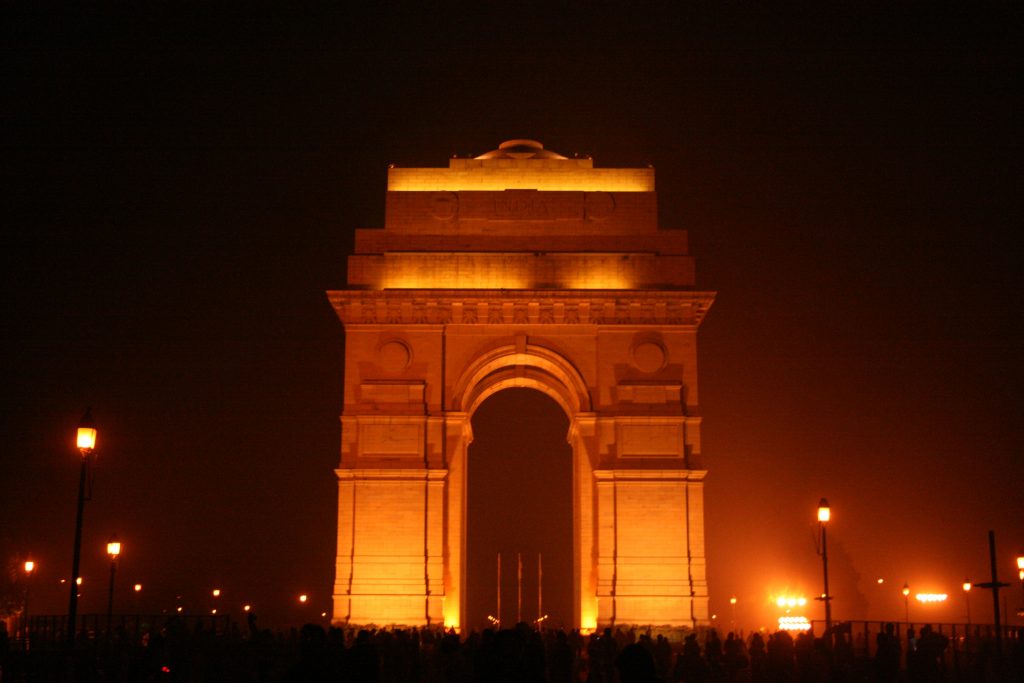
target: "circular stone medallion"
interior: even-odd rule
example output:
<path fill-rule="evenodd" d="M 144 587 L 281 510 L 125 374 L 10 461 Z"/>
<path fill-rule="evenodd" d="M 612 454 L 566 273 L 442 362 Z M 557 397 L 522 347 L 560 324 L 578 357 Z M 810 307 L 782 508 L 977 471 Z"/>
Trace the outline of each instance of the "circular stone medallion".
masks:
<path fill-rule="evenodd" d="M 645 341 L 636 345 L 632 350 L 632 358 L 635 366 L 640 370 L 647 373 L 655 372 L 661 369 L 665 366 L 667 355 L 665 349 L 659 343 L 652 341 Z"/>
<path fill-rule="evenodd" d="M 452 192 L 442 192 L 436 194 L 433 198 L 431 205 L 430 212 L 433 217 L 439 220 L 445 221 L 453 219 L 458 211 L 458 196 Z"/>
<path fill-rule="evenodd" d="M 378 359 L 381 367 L 388 372 L 399 372 L 408 367 L 411 356 L 410 350 L 403 342 L 396 340 L 391 340 L 381 345 L 378 350 Z"/>

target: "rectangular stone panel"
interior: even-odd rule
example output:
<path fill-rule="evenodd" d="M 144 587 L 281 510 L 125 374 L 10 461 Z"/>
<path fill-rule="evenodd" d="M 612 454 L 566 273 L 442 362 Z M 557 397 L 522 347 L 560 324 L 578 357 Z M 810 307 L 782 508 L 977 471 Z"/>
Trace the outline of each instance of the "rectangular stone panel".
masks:
<path fill-rule="evenodd" d="M 454 192 L 387 192 L 384 228 L 390 232 L 401 233 L 447 235 L 459 234 L 502 235 L 514 236 L 545 235 L 581 236 L 591 234 L 645 235 L 657 232 L 657 195 L 652 192 L 587 193 L 583 192 L 542 192 L 534 190 L 508 190 L 483 192 L 470 191 Z"/>
<path fill-rule="evenodd" d="M 682 457 L 684 453 L 682 425 L 678 423 L 630 424 L 618 424 L 618 439 L 619 455 L 625 457 L 639 457 L 662 456 Z"/>
<path fill-rule="evenodd" d="M 391 455 L 418 455 L 422 452 L 423 444 L 423 437 L 422 424 L 384 423 L 361 423 L 359 427 L 358 451 L 360 456 Z"/>

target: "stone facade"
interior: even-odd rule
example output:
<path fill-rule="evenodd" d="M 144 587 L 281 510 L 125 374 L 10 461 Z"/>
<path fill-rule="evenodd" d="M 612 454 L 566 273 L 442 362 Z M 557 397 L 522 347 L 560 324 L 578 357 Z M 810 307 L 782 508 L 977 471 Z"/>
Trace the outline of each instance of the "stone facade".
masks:
<path fill-rule="evenodd" d="M 357 230 L 355 254 L 349 258 L 349 289 L 327 293 L 347 333 L 339 483 L 338 546 L 333 619 L 335 623 L 463 626 L 465 620 L 466 456 L 472 437 L 470 418 L 485 398 L 507 387 L 531 387 L 552 396 L 569 416 L 573 463 L 574 612 L 577 626 L 587 629 L 614 624 L 691 626 L 709 621 L 703 533 L 703 489 L 695 334 L 715 295 L 694 290 L 694 270 L 684 231 L 658 229 L 653 169 L 596 169 L 591 159 L 566 159 L 532 141 L 516 140 L 476 159 L 451 159 L 448 168 L 390 169 L 384 230 Z"/>

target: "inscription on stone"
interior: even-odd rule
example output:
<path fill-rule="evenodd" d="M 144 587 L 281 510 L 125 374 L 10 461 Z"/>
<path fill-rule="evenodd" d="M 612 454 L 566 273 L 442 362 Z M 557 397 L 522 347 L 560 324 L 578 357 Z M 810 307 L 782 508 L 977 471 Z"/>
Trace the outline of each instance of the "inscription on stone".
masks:
<path fill-rule="evenodd" d="M 550 217 L 547 201 L 537 193 L 509 192 L 508 191 L 494 196 L 492 219 L 497 220 L 544 220 Z"/>

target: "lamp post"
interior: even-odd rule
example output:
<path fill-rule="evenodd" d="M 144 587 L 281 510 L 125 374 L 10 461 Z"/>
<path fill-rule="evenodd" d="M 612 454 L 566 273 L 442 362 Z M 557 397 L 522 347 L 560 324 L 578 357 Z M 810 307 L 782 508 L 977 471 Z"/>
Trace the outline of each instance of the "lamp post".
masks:
<path fill-rule="evenodd" d="M 34 561 L 29 560 L 24 562 L 24 569 L 26 576 L 26 582 L 24 602 L 22 616 L 23 627 L 22 625 L 23 640 L 25 645 L 25 649 L 28 650 L 30 645 L 29 626 L 29 600 L 30 596 L 31 580 L 35 567 Z"/>
<path fill-rule="evenodd" d="M 114 588 L 117 559 L 121 552 L 121 544 L 117 539 L 117 535 L 113 534 L 106 546 L 107 553 L 110 558 L 110 573 L 108 595 L 107 626 L 106 630 L 108 638 L 111 632 L 113 600 Z"/>
<path fill-rule="evenodd" d="M 910 587 L 906 581 L 901 591 L 904 598 L 905 604 L 905 622 L 909 624 L 909 603 Z"/>
<path fill-rule="evenodd" d="M 971 624 L 970 597 L 970 592 L 972 588 L 972 583 L 966 578 L 962 586 L 964 593 L 967 612 L 967 625 L 970 626 Z"/>
<path fill-rule="evenodd" d="M 81 463 L 78 495 L 72 571 L 69 583 L 70 589 L 67 630 L 67 645 L 70 649 L 74 644 L 76 629 L 78 586 L 77 580 L 79 576 L 83 514 L 86 497 L 86 484 L 90 459 L 94 453 L 97 434 L 96 428 L 89 407 L 78 425 L 76 443 L 80 455 Z"/>
<path fill-rule="evenodd" d="M 737 599 L 735 596 L 731 596 L 729 600 L 731 611 L 732 630 L 736 630 L 736 609 Z"/>
<path fill-rule="evenodd" d="M 824 603 L 825 611 L 826 633 L 830 633 L 832 625 L 831 606 L 831 596 L 829 591 L 828 576 L 827 533 L 827 525 L 830 521 L 831 517 L 830 508 L 827 500 L 823 497 L 819 502 L 817 513 L 817 519 L 819 526 L 821 543 L 820 548 L 820 552 L 823 563 L 823 592 L 820 598 Z"/>

